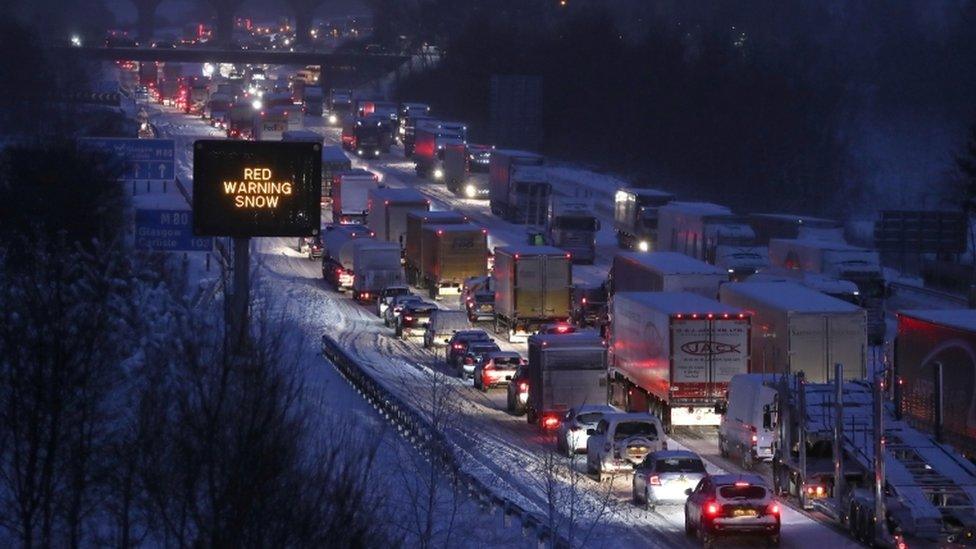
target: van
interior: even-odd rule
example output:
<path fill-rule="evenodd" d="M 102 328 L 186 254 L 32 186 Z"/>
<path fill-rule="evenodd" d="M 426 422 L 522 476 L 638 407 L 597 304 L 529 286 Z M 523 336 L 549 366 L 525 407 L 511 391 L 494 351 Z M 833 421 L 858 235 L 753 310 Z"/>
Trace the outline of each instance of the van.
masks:
<path fill-rule="evenodd" d="M 734 456 L 738 458 L 743 468 L 749 470 L 758 461 L 770 462 L 773 457 L 773 449 L 776 432 L 775 417 L 772 411 L 777 392 L 774 386 L 776 379 L 776 374 L 740 374 L 732 377 L 729 383 L 727 404 L 719 426 L 719 444 L 720 454 L 724 457 Z"/>
<path fill-rule="evenodd" d="M 437 310 L 432 312 L 429 323 L 424 334 L 424 347 L 427 348 L 434 346 L 442 346 L 447 344 L 454 332 L 471 328 L 466 312 L 458 310 Z"/>

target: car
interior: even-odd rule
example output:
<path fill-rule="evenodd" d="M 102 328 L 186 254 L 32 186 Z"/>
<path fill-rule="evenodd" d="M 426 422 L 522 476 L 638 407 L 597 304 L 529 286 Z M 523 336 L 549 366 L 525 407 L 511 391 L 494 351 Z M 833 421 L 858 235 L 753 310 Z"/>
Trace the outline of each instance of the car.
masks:
<path fill-rule="evenodd" d="M 753 474 L 725 474 L 705 476 L 695 488 L 686 490 L 687 499 L 684 505 L 685 532 L 689 536 L 696 533 L 705 547 L 710 547 L 718 537 L 764 537 L 769 545 L 778 546 L 780 542 L 780 504 L 772 497 L 772 491 L 761 476 Z"/>
<path fill-rule="evenodd" d="M 551 323 L 543 324 L 538 331 L 539 334 L 565 334 L 574 333 L 578 330 L 576 326 L 565 322 L 560 322 L 556 323 Z"/>
<path fill-rule="evenodd" d="M 315 236 L 311 237 L 304 237 L 305 241 L 302 247 L 307 253 L 309 260 L 321 259 L 323 254 L 323 244 L 320 236 Z"/>
<path fill-rule="evenodd" d="M 485 355 L 489 353 L 501 350 L 494 341 L 475 341 L 470 343 L 467 350 L 461 357 L 457 365 L 457 372 L 459 377 L 463 379 L 474 376 L 474 372 L 476 364 L 483 360 Z"/>
<path fill-rule="evenodd" d="M 476 341 L 493 341 L 486 331 L 479 329 L 469 329 L 467 330 L 459 330 L 453 334 L 447 345 L 446 356 L 446 363 L 451 367 L 457 368 L 458 362 L 467 350 L 470 343 Z"/>
<path fill-rule="evenodd" d="M 507 404 L 506 408 L 508 412 L 516 416 L 520 416 L 526 413 L 526 407 L 528 399 L 528 388 L 527 365 L 521 365 L 515 371 L 510 382 L 507 387 Z"/>
<path fill-rule="evenodd" d="M 437 308 L 436 304 L 431 303 L 424 301 L 408 301 L 403 307 L 399 315 L 396 320 L 395 333 L 397 337 L 405 340 L 411 337 L 422 337 L 426 331 L 431 315 Z"/>
<path fill-rule="evenodd" d="M 653 510 L 657 505 L 672 504 L 683 504 L 687 498 L 686 490 L 694 488 L 707 474 L 704 463 L 698 454 L 684 450 L 665 450 L 648 454 L 642 463 L 635 468 L 632 483 L 632 496 L 635 503 L 644 505 L 646 509 Z"/>
<path fill-rule="evenodd" d="M 604 404 L 586 404 L 568 410 L 557 431 L 556 437 L 557 450 L 568 456 L 586 452 L 587 430 L 595 428 L 601 419 L 607 414 L 622 412 L 618 408 Z"/>
<path fill-rule="evenodd" d="M 493 320 L 495 309 L 495 296 L 493 291 L 479 291 L 469 295 L 464 301 L 466 311 L 470 322 L 475 322 L 485 320 Z"/>
<path fill-rule="evenodd" d="M 417 302 L 423 301 L 421 297 L 411 293 L 397 296 L 392 299 L 384 312 L 384 324 L 388 327 L 396 327 L 398 317 L 401 313 L 402 309 L 407 303 L 416 301 Z"/>
<path fill-rule="evenodd" d="M 606 474 L 632 471 L 636 465 L 640 464 L 649 453 L 666 449 L 663 426 L 657 417 L 645 412 L 632 412 L 628 413 L 608 414 L 599 421 L 596 428 L 587 430 L 587 471 L 601 480 Z"/>
<path fill-rule="evenodd" d="M 386 310 L 393 301 L 395 297 L 407 295 L 411 294 L 409 287 L 404 285 L 396 285 L 392 286 L 388 286 L 379 292 L 376 302 L 377 306 L 377 316 L 382 318 L 385 314 Z"/>
<path fill-rule="evenodd" d="M 482 360 L 476 364 L 473 374 L 474 387 L 486 393 L 489 388 L 509 384 L 518 368 L 527 362 L 517 353 L 509 351 L 497 351 L 486 354 Z"/>

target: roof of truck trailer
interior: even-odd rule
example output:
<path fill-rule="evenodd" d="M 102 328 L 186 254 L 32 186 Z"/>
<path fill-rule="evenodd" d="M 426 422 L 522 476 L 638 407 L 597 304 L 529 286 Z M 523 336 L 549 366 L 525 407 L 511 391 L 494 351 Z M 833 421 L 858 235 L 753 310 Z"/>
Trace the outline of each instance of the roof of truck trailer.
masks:
<path fill-rule="evenodd" d="M 567 253 L 565 250 L 551 246 L 534 246 L 525 244 L 527 245 L 520 245 L 500 246 L 495 248 L 495 253 L 502 252 L 511 255 L 519 254 L 522 255 L 564 255 Z"/>
<path fill-rule="evenodd" d="M 334 146 L 323 146 L 322 151 L 322 157 L 323 161 L 350 161 L 349 157 L 346 155 L 341 146 L 336 145 Z"/>
<path fill-rule="evenodd" d="M 669 314 L 739 314 L 744 312 L 743 310 L 699 295 L 687 292 L 618 292 L 614 294 L 614 299 L 628 299 L 648 305 L 659 311 Z"/>
<path fill-rule="evenodd" d="M 746 281 L 739 283 L 730 283 L 721 287 L 720 292 L 734 292 L 745 296 L 754 300 L 794 312 L 805 313 L 848 312 L 856 312 L 862 310 L 858 306 L 833 297 L 791 281 L 781 282 L 752 282 Z"/>
<path fill-rule="evenodd" d="M 771 213 L 751 213 L 748 217 L 763 219 L 768 219 L 784 221 L 791 221 L 799 226 L 832 227 L 840 227 L 841 223 L 837 220 L 826 218 L 822 218 L 804 215 Z"/>
<path fill-rule="evenodd" d="M 618 252 L 617 256 L 625 259 L 631 262 L 638 263 L 658 269 L 666 271 L 670 274 L 719 274 L 727 277 L 727 272 L 715 266 L 677 252 L 662 252 Z"/>
<path fill-rule="evenodd" d="M 605 340 L 594 330 L 581 330 L 576 332 L 564 334 L 534 334 L 528 337 L 528 341 L 543 344 L 547 347 L 576 347 L 585 345 L 589 346 L 594 345 L 605 345 Z"/>
<path fill-rule="evenodd" d="M 431 222 L 435 223 L 438 221 L 460 219 L 468 220 L 467 217 L 457 212 L 449 210 L 426 211 L 420 210 L 409 211 L 407 215 L 422 218 L 427 222 Z"/>
<path fill-rule="evenodd" d="M 420 192 L 412 188 L 402 188 L 380 187 L 382 188 L 370 189 L 369 194 L 379 198 L 391 200 L 405 201 L 430 202 Z"/>
<path fill-rule="evenodd" d="M 622 187 L 617 192 L 625 192 L 641 196 L 666 197 L 673 197 L 675 194 L 668 192 L 650 188 Z"/>
<path fill-rule="evenodd" d="M 473 223 L 447 224 L 439 224 L 425 223 L 422 229 L 424 231 L 453 232 L 469 232 L 479 230 L 485 230 Z"/>
<path fill-rule="evenodd" d="M 976 331 L 976 310 L 970 309 L 951 309 L 947 310 L 905 310 L 897 312 L 897 316 L 905 316 L 957 329 L 969 331 Z"/>
<path fill-rule="evenodd" d="M 708 202 L 692 202 L 672 201 L 661 208 L 675 209 L 679 209 L 685 212 L 708 215 L 732 215 L 733 212 L 728 207 Z"/>

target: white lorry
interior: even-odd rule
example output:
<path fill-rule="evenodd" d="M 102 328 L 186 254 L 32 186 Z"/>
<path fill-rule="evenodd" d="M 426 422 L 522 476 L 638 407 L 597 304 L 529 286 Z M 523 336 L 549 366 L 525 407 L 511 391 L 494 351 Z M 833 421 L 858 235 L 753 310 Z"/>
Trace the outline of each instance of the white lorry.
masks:
<path fill-rule="evenodd" d="M 752 373 L 733 376 L 729 383 L 727 401 L 719 428 L 718 441 L 720 454 L 724 457 L 736 457 L 744 469 L 750 470 L 758 462 L 770 462 L 773 458 L 776 431 L 773 424 L 772 410 L 777 392 L 772 385 L 778 377 L 774 374 L 760 374 Z"/>
<path fill-rule="evenodd" d="M 371 239 L 361 239 L 353 244 L 353 258 L 351 268 L 353 273 L 352 286 L 352 294 L 354 299 L 361 302 L 369 302 L 375 299 L 386 287 L 402 285 L 406 282 L 401 262 L 400 246 L 395 243 L 378 241 Z"/>
<path fill-rule="evenodd" d="M 650 253 L 632 252 L 620 252 L 614 258 L 610 272 L 611 288 L 613 292 L 640 291 L 685 291 L 701 295 L 707 298 L 714 299 L 718 296 L 719 286 L 728 281 L 728 274 L 719 268 L 676 252 L 654 252 Z"/>
<path fill-rule="evenodd" d="M 571 253 L 574 262 L 592 264 L 596 256 L 596 235 L 600 228 L 600 222 L 592 212 L 588 203 L 575 200 L 554 200 L 546 224 L 546 240 L 548 244 L 567 251 Z"/>
<path fill-rule="evenodd" d="M 747 282 L 725 284 L 720 290 L 720 299 L 722 303 L 751 311 L 753 318 L 753 330 L 751 344 L 753 373 L 795 373 L 803 371 L 811 382 L 821 383 L 831 381 L 835 364 L 842 363 L 849 379 L 863 379 L 866 374 L 867 352 L 866 312 L 857 306 L 791 282 Z"/>
<path fill-rule="evenodd" d="M 336 223 L 360 223 L 365 221 L 368 210 L 368 200 L 369 192 L 381 187 L 378 176 L 372 172 L 362 169 L 354 169 L 334 174 L 331 189 L 332 197 L 332 221 Z"/>
<path fill-rule="evenodd" d="M 727 270 L 734 280 L 743 279 L 769 266 L 769 258 L 766 249 L 756 243 L 756 235 L 745 219 L 735 215 L 727 207 L 705 202 L 671 202 L 658 209 L 657 250 L 680 252 Z"/>
<path fill-rule="evenodd" d="M 773 266 L 788 270 L 814 273 L 852 282 L 858 286 L 858 304 L 868 310 L 868 328 L 869 342 L 873 345 L 883 344 L 886 328 L 884 314 L 884 305 L 886 294 L 886 286 L 878 252 L 874 250 L 854 246 L 833 240 L 807 238 L 797 239 L 774 239 L 770 239 L 769 250 L 770 261 Z"/>
<path fill-rule="evenodd" d="M 377 188 L 368 190 L 368 205 L 367 224 L 376 234 L 378 239 L 398 244 L 401 248 L 405 246 L 407 213 L 411 211 L 425 212 L 429 210 L 430 200 L 426 199 L 419 191 L 411 188 Z"/>
<path fill-rule="evenodd" d="M 650 412 L 660 417 L 665 426 L 719 425 L 720 419 L 715 406 L 725 402 L 727 386 L 733 376 L 749 372 L 750 361 L 749 346 L 751 318 L 744 310 L 686 292 L 617 292 L 612 298 L 610 331 L 611 347 L 609 375 L 611 387 L 611 404 L 630 411 Z"/>

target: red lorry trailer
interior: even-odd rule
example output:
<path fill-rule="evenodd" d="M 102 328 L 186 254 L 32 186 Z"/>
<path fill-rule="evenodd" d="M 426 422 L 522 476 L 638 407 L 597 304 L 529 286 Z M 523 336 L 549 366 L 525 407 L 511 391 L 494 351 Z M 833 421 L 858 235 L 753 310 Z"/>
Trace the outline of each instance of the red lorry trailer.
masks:
<path fill-rule="evenodd" d="M 897 332 L 894 348 L 894 364 L 897 381 L 894 385 L 896 403 L 906 419 L 916 427 L 930 432 L 934 432 L 936 417 L 934 404 L 936 395 L 935 364 L 942 363 L 943 436 L 945 441 L 956 447 L 971 459 L 976 457 L 976 369 L 976 310 L 906 310 L 898 313 Z"/>
<path fill-rule="evenodd" d="M 611 387 L 611 403 L 630 411 L 648 411 L 658 416 L 666 427 L 703 425 L 718 426 L 722 417 L 716 413 L 716 405 L 725 401 L 729 382 L 733 375 L 749 373 L 751 320 L 744 310 L 686 292 L 618 292 L 613 297 L 611 310 L 609 379 Z"/>

